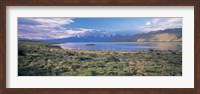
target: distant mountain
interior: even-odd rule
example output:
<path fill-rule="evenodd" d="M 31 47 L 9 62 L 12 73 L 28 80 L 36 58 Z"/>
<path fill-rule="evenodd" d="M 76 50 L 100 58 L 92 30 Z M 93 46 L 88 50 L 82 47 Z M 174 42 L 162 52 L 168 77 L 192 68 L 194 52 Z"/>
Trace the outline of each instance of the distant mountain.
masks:
<path fill-rule="evenodd" d="M 126 36 L 119 38 L 115 38 L 108 41 L 111 42 L 149 42 L 154 41 L 152 42 L 157 41 L 182 41 L 182 28 L 178 28 L 174 29 L 170 29 L 155 31 L 153 31 L 145 33 L 141 33 L 130 36 Z"/>
<path fill-rule="evenodd" d="M 182 41 L 182 28 L 177 28 L 175 29 L 170 29 L 155 31 L 153 31 L 145 33 L 141 33 L 133 34 L 135 33 L 130 33 L 130 35 L 118 33 L 114 33 L 103 31 L 89 31 L 82 34 L 78 34 L 77 36 L 67 37 L 69 38 L 54 39 L 38 40 L 34 39 L 18 38 L 18 40 L 29 40 L 33 41 L 48 42 L 62 43 L 69 42 L 142 42 L 159 41 Z"/>
<path fill-rule="evenodd" d="M 19 38 L 17 39 L 21 41 L 22 40 L 29 40 L 31 39 L 23 38 Z"/>
<path fill-rule="evenodd" d="M 115 34 L 104 32 L 87 32 L 87 33 L 80 35 L 75 36 L 67 38 L 56 39 L 40 40 L 38 41 L 45 42 L 54 42 L 58 43 L 73 42 L 105 42 L 110 40 L 119 38 L 123 37 L 123 36 L 119 34 Z"/>

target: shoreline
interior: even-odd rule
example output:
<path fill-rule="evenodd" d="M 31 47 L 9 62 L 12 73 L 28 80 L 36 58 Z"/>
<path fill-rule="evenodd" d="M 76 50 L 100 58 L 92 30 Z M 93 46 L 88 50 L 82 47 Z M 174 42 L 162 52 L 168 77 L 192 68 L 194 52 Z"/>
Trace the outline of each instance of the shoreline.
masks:
<path fill-rule="evenodd" d="M 126 52 L 132 52 L 136 51 L 134 52 L 142 51 L 146 52 L 147 51 L 178 51 L 182 52 L 182 48 L 181 50 L 179 49 L 172 50 L 164 49 L 154 49 L 140 50 L 92 50 L 78 49 L 70 49 L 62 48 L 62 46 L 58 45 L 54 45 L 50 44 L 46 46 L 49 48 L 59 48 L 65 50 L 78 51 L 111 51 L 115 52 L 119 51 Z"/>
<path fill-rule="evenodd" d="M 54 46 L 56 47 L 49 48 L 53 50 L 53 49 L 57 50 L 55 49 L 60 49 L 66 52 L 76 52 L 81 53 L 79 52 L 90 53 L 109 53 L 107 52 L 112 53 L 141 53 L 156 52 L 182 52 L 182 50 L 158 50 L 154 49 L 144 50 L 85 50 L 71 49 L 65 49 L 59 46 L 60 47 Z"/>

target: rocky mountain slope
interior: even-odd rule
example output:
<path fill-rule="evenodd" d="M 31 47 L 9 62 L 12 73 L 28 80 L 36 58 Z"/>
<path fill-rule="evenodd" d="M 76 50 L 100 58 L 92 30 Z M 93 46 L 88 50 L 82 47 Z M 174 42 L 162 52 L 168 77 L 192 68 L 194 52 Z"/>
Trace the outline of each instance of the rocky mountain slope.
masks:
<path fill-rule="evenodd" d="M 177 28 L 175 29 L 170 29 L 155 31 L 153 31 L 145 33 L 136 34 L 131 36 L 127 36 L 119 38 L 116 38 L 108 41 L 112 42 L 150 42 L 154 41 L 152 42 L 157 41 L 182 41 L 182 28 Z"/>

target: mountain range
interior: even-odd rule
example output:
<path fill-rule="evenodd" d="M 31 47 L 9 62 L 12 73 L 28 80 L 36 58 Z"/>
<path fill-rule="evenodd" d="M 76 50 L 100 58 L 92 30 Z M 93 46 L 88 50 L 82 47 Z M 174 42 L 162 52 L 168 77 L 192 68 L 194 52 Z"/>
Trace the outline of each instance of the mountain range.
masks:
<path fill-rule="evenodd" d="M 150 42 L 165 41 L 182 41 L 182 28 L 178 28 L 174 29 L 169 29 L 163 30 L 153 31 L 145 33 L 141 33 L 130 36 L 126 36 L 119 38 L 117 38 L 109 40 L 109 42 Z"/>
<path fill-rule="evenodd" d="M 149 42 L 166 41 L 182 41 L 182 28 L 177 28 L 173 29 L 168 29 L 164 30 L 152 31 L 144 33 L 140 33 L 127 35 L 119 34 L 110 33 L 105 31 L 97 31 L 84 33 L 84 34 L 71 37 L 67 38 L 55 39 L 37 40 L 34 40 L 34 41 L 49 42 L 63 43 L 68 42 Z M 19 38 L 19 40 L 26 40 L 28 39 L 23 38 Z"/>

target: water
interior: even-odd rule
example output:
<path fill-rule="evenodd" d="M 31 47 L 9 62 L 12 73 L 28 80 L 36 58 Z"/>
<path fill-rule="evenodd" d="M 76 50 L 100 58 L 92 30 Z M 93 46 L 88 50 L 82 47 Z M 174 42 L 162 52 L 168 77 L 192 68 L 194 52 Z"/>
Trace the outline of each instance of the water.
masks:
<path fill-rule="evenodd" d="M 159 50 L 182 50 L 182 42 L 84 42 L 86 43 L 80 42 L 70 42 L 68 43 L 55 44 L 53 45 L 57 45 L 64 49 L 68 49 L 83 50 L 148 50 L 152 49 Z"/>

